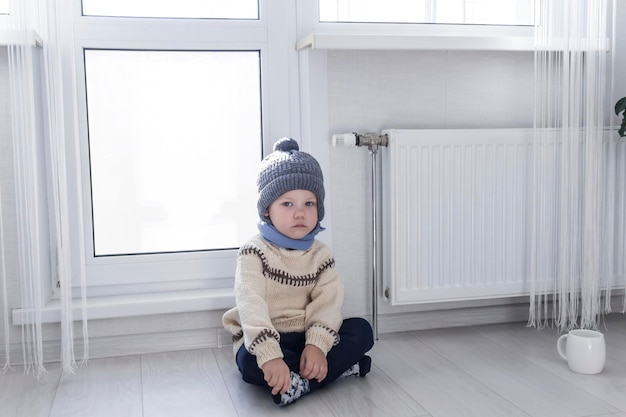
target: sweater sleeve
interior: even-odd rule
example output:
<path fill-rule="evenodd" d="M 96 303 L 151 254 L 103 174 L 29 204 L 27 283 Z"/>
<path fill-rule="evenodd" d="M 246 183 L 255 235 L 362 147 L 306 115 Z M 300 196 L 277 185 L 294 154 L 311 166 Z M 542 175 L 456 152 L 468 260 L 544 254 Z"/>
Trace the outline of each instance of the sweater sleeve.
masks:
<path fill-rule="evenodd" d="M 283 357 L 282 351 L 279 344 L 280 336 L 272 324 L 267 303 L 265 297 L 266 287 L 266 280 L 263 275 L 263 266 L 258 249 L 248 248 L 241 251 L 237 261 L 236 282 L 235 289 L 236 301 L 242 328 L 245 346 L 248 351 L 255 356 L 259 367 L 269 360 Z"/>
<path fill-rule="evenodd" d="M 306 344 L 311 344 L 316 346 L 326 355 L 333 346 L 339 343 L 339 338 L 338 331 L 342 323 L 342 317 L 341 312 L 344 294 L 343 290 L 343 286 L 337 273 L 334 267 L 334 261 L 332 257 L 323 263 L 322 271 L 314 288 L 311 293 L 311 301 L 306 308 Z"/>

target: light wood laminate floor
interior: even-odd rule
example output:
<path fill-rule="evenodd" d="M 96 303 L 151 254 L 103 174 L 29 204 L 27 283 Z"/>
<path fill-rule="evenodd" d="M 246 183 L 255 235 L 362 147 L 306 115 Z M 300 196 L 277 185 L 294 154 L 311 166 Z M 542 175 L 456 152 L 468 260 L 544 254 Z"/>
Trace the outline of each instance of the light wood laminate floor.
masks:
<path fill-rule="evenodd" d="M 571 372 L 556 351 L 557 332 L 552 329 L 536 330 L 519 323 L 433 330 L 381 335 L 372 351 L 373 369 L 366 378 L 343 378 L 326 389 L 310 394 L 294 404 L 283 408 L 275 407 L 265 390 L 243 383 L 237 370 L 229 347 L 221 349 L 205 349 L 92 360 L 72 377 L 63 378 L 59 371 L 51 370 L 41 382 L 17 369 L 0 376 L 0 417 L 112 417 L 275 416 L 327 416 L 460 417 L 464 416 L 497 417 L 521 416 L 550 417 L 626 417 L 626 317 L 620 313 L 607 316 L 604 331 L 607 343 L 607 359 L 604 371 L 598 375 L 582 375 Z"/>

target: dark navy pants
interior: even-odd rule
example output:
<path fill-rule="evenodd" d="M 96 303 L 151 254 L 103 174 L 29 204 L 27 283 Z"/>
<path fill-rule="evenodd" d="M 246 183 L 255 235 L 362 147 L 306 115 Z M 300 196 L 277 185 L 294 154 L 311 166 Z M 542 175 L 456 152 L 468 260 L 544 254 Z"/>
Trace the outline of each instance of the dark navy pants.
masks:
<path fill-rule="evenodd" d="M 328 371 L 327 377 L 320 384 L 315 380 L 310 381 L 311 390 L 326 386 L 338 378 L 353 365 L 357 363 L 373 346 L 373 333 L 370 324 L 362 318 L 350 318 L 344 320 L 339 332 L 340 342 L 327 353 Z M 305 333 L 280 333 L 280 345 L 284 356 L 284 360 L 292 372 L 299 373 L 300 358 L 305 346 Z M 242 346 L 236 354 L 236 363 L 242 375 L 243 380 L 251 384 L 267 386 L 262 370 L 258 367 L 255 356 L 251 354 Z"/>

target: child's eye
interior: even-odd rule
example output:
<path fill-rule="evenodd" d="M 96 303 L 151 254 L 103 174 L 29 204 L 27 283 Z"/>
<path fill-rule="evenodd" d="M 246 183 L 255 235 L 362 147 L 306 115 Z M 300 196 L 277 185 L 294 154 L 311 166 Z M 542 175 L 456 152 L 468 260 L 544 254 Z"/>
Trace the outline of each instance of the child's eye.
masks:
<path fill-rule="evenodd" d="M 312 207 L 315 206 L 316 203 L 312 201 L 308 202 L 306 202 L 306 206 Z"/>
<path fill-rule="evenodd" d="M 292 202 L 283 202 L 282 205 L 286 207 L 290 207 L 294 205 L 293 204 Z"/>

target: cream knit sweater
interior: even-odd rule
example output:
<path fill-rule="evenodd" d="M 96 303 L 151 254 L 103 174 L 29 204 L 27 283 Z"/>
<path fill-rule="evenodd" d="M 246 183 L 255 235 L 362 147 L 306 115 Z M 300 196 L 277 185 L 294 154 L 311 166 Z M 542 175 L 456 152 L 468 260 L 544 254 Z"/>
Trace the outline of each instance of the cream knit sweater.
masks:
<path fill-rule="evenodd" d="M 338 330 L 342 323 L 343 286 L 334 268 L 335 263 L 329 248 L 316 239 L 308 251 L 286 249 L 273 245 L 258 235 L 239 249 L 235 283 L 236 307 L 226 312 L 223 317 L 223 326 L 233 334 L 234 353 L 244 344 L 247 350 L 256 357 L 259 367 L 269 360 L 283 357 L 279 343 L 280 333 L 295 332 L 304 332 L 306 344 L 316 345 L 326 355 L 330 349 L 339 342 Z"/>

